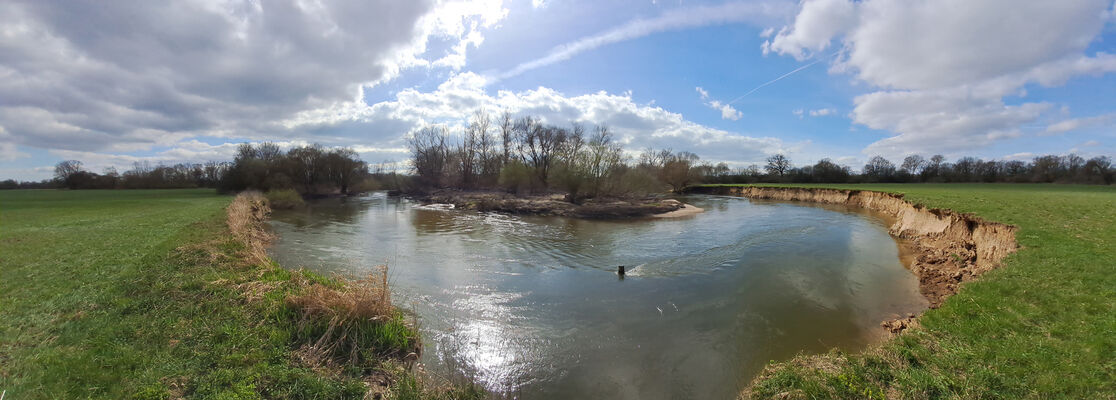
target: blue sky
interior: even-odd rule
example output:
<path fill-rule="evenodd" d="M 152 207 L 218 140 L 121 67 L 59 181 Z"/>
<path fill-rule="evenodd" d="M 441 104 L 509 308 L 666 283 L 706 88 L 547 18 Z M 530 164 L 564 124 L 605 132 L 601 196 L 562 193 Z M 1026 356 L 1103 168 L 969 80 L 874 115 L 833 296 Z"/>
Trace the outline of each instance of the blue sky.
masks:
<path fill-rule="evenodd" d="M 230 159 L 237 143 L 270 140 L 285 146 L 316 142 L 329 146 L 352 146 L 369 162 L 406 160 L 405 135 L 423 125 L 439 123 L 459 129 L 476 110 L 536 115 L 553 124 L 607 124 L 633 153 L 648 147 L 693 151 L 705 160 L 743 167 L 783 152 L 800 166 L 828 157 L 857 169 L 871 156 L 883 155 L 897 162 L 909 154 L 1028 159 L 1040 154 L 1115 155 L 1116 147 L 1116 29 L 1112 1 L 961 1 L 844 0 L 697 2 L 496 1 L 490 0 L 390 2 L 256 2 L 227 0 L 158 5 L 144 2 L 100 4 L 44 1 L 6 2 L 0 11 L 0 131 L 0 178 L 41 179 L 50 177 L 55 162 L 78 158 L 91 170 L 129 169 L 133 162 L 170 163 Z"/>

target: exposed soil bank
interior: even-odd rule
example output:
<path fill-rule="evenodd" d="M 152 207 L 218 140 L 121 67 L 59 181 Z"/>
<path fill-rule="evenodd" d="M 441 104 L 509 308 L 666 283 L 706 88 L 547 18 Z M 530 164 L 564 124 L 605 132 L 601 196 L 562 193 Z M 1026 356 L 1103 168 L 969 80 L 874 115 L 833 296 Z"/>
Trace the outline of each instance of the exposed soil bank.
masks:
<path fill-rule="evenodd" d="M 977 217 L 948 210 L 928 208 L 908 202 L 899 194 L 865 191 L 803 188 L 749 187 L 693 187 L 690 192 L 698 193 L 740 196 L 750 198 L 789 201 L 803 201 L 859 207 L 884 213 L 896 219 L 888 231 L 894 236 L 909 240 L 914 244 L 916 255 L 909 268 L 919 277 L 921 293 L 928 299 L 931 308 L 937 308 L 948 297 L 957 292 L 960 284 L 998 266 L 1001 259 L 1016 250 L 1015 234 L 1017 227 L 996 222 L 986 221 Z M 915 322 L 913 316 L 885 322 L 881 325 L 896 334 Z"/>
<path fill-rule="evenodd" d="M 481 211 L 490 211 L 526 215 L 557 216 L 598 219 L 610 219 L 644 217 L 667 213 L 682 209 L 686 206 L 674 199 L 652 198 L 620 199 L 614 198 L 589 199 L 580 204 L 571 203 L 561 195 L 531 196 L 518 196 L 502 192 L 444 190 L 413 197 L 425 203 L 452 204 L 457 208 Z"/>

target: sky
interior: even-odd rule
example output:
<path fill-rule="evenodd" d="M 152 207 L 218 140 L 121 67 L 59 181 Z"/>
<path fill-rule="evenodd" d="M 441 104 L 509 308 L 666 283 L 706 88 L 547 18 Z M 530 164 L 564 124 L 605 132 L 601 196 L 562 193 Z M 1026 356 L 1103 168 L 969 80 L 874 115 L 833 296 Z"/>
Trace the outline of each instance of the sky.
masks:
<path fill-rule="evenodd" d="M 55 163 L 74 158 L 94 172 L 129 169 L 135 163 L 230 161 L 239 143 L 273 141 L 285 147 L 315 143 L 353 147 L 366 162 L 406 162 L 405 137 L 427 124 L 446 124 L 456 133 L 477 110 L 537 116 L 549 124 L 605 124 L 632 153 L 651 147 L 694 152 L 704 160 L 742 168 L 781 152 L 801 167 L 826 157 L 857 170 L 871 157 L 879 154 L 897 163 L 910 154 L 1026 160 L 1042 154 L 1116 155 L 1116 20 L 1113 0 L 968 0 L 642 1 L 480 0 L 440 1 L 282 0 L 102 1 L 6 0 L 0 3 L 0 179 L 38 180 L 52 177 Z"/>

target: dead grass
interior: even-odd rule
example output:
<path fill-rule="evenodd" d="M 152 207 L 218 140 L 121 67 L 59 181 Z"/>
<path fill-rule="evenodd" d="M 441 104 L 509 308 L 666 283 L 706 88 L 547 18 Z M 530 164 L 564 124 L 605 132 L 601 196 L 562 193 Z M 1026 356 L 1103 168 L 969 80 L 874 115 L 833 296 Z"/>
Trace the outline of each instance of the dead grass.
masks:
<path fill-rule="evenodd" d="M 270 262 L 266 250 L 267 245 L 274 239 L 274 235 L 266 230 L 263 224 L 266 220 L 271 211 L 267 198 L 262 194 L 255 191 L 247 191 L 238 194 L 227 208 L 227 216 L 228 226 L 232 234 L 245 243 L 246 249 L 246 258 L 257 264 L 265 264 Z"/>
<path fill-rule="evenodd" d="M 300 349 L 298 357 L 301 361 L 315 368 L 329 369 L 332 365 L 342 364 L 370 369 L 379 368 L 379 362 L 386 358 L 408 361 L 416 358 L 421 349 L 420 340 L 413 323 L 408 323 L 402 313 L 392 305 L 387 278 L 387 266 L 381 266 L 363 279 L 334 278 L 339 284 L 332 285 L 306 281 L 305 287 L 296 294 L 288 296 L 286 300 L 288 307 L 298 314 L 298 325 L 299 339 L 305 343 Z"/>
<path fill-rule="evenodd" d="M 339 278 L 340 287 L 334 288 L 319 284 L 311 284 L 303 294 L 289 297 L 287 303 L 302 311 L 303 316 L 309 318 L 336 318 L 342 320 L 377 320 L 390 318 L 394 311 L 390 298 L 390 290 L 387 284 L 387 266 L 380 266 L 365 278 L 354 280 Z"/>

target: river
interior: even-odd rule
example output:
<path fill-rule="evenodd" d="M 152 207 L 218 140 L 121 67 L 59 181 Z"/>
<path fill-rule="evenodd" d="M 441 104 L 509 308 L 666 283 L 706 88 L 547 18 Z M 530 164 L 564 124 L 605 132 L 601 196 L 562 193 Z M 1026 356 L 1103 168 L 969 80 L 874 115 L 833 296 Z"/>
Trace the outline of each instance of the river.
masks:
<path fill-rule="evenodd" d="M 916 277 L 900 263 L 900 244 L 889 235 L 883 217 L 840 207 L 756 201 L 733 197 L 691 196 L 680 199 L 707 211 L 683 218 L 604 221 L 482 213 L 421 205 L 405 199 L 375 193 L 365 197 L 317 200 L 304 210 L 274 212 L 271 225 L 281 238 L 271 248 L 273 258 L 286 267 L 362 276 L 376 266 L 387 264 L 395 303 L 417 313 L 426 346 L 422 358 L 425 368 L 440 375 L 469 377 L 494 392 L 525 399 L 610 398 L 622 399 L 695 398 L 732 399 L 771 360 L 787 359 L 800 352 L 817 353 L 836 347 L 854 352 L 881 338 L 880 321 L 927 308 Z M 621 264 L 629 271 L 622 280 L 615 272 Z"/>

